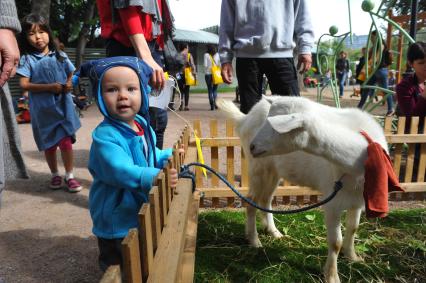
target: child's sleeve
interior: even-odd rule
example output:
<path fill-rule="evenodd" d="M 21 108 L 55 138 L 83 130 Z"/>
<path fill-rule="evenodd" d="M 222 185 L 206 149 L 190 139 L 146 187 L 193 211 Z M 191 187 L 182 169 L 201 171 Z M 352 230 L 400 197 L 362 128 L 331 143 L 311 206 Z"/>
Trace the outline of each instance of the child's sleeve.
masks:
<path fill-rule="evenodd" d="M 31 68 L 29 62 L 29 61 L 26 55 L 22 56 L 21 57 L 18 65 L 17 74 L 19 74 L 21 76 L 29 78 L 31 77 Z"/>
<path fill-rule="evenodd" d="M 105 183 L 111 186 L 131 190 L 142 190 L 148 193 L 151 188 L 154 180 L 160 170 L 152 167 L 143 167 L 135 165 L 131 158 L 116 141 L 113 136 L 110 135 L 100 138 L 93 134 L 93 144 L 91 149 L 89 165 L 89 169 L 93 176 L 100 179 Z"/>
<path fill-rule="evenodd" d="M 171 157 L 173 153 L 173 149 L 171 148 L 166 149 L 162 150 L 161 150 L 157 148 L 155 149 L 156 151 L 157 163 L 161 168 L 160 169 L 164 168 L 165 164 L 167 163 L 169 157 Z M 161 167 L 162 165 L 163 167 Z"/>
<path fill-rule="evenodd" d="M 61 55 L 65 57 L 64 62 L 63 62 L 66 74 L 69 75 L 75 71 L 76 69 L 72 62 L 71 62 L 69 58 L 66 54 L 62 52 L 62 54 Z"/>

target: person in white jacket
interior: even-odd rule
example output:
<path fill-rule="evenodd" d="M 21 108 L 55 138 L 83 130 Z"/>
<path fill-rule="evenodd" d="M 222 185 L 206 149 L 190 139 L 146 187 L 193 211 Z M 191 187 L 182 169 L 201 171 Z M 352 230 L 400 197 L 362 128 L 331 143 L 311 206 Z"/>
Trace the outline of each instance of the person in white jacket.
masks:
<path fill-rule="evenodd" d="M 236 71 L 241 99 L 241 111 L 246 114 L 261 97 L 259 90 L 263 74 L 267 76 L 273 94 L 299 96 L 299 92 L 296 69 L 293 58 L 293 49 L 297 47 L 298 61 L 298 70 L 304 72 L 310 69 L 312 62 L 311 50 L 314 42 L 314 36 L 313 27 L 309 13 L 307 0 L 291 0 L 287 1 L 269 0 L 260 1 L 256 0 L 222 0 L 219 36 L 219 51 L 222 68 L 222 76 L 225 83 L 231 83 L 233 74 L 232 60 L 235 54 L 236 60 Z"/>
<path fill-rule="evenodd" d="M 215 46 L 211 45 L 207 45 L 207 50 L 204 56 L 205 79 L 208 90 L 209 101 L 210 105 L 210 110 L 214 110 L 217 109 L 216 103 L 217 93 L 217 89 L 218 85 L 213 83 L 212 70 L 211 71 L 213 64 L 220 67 L 219 53 L 218 55 L 217 50 Z"/>

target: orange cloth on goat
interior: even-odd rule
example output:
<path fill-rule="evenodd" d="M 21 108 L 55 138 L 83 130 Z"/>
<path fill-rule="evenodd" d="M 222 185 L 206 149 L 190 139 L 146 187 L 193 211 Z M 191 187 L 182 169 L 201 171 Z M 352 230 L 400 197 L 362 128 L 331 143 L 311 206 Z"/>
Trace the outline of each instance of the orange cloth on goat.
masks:
<path fill-rule="evenodd" d="M 387 216 L 389 211 L 388 204 L 388 193 L 394 191 L 404 191 L 400 185 L 398 179 L 393 170 L 392 163 L 389 156 L 385 151 L 380 144 L 372 141 L 368 134 L 361 130 L 361 134 L 368 140 L 367 155 L 367 159 L 364 164 L 365 168 L 365 176 L 364 191 L 363 193 L 365 202 L 366 214 L 367 218 L 379 217 L 381 218 Z"/>

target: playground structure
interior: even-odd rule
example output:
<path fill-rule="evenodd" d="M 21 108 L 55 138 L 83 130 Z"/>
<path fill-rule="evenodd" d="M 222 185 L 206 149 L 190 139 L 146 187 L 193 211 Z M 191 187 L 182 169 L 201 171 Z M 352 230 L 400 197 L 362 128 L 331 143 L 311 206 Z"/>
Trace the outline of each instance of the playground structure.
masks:
<path fill-rule="evenodd" d="M 390 49 L 392 45 L 392 35 L 394 28 L 398 33 L 398 51 L 390 51 L 397 54 L 397 83 L 401 79 L 403 55 L 403 45 L 404 37 L 410 43 L 414 43 L 414 40 L 405 30 L 409 25 L 410 16 L 406 15 L 400 16 L 393 16 L 391 8 L 397 0 L 391 1 L 385 9 L 383 6 L 386 1 L 382 1 L 376 12 L 373 11 L 374 5 L 370 0 L 364 0 L 362 4 L 361 8 L 370 15 L 372 22 L 367 41 L 365 58 L 365 62 L 369 62 L 369 66 L 365 68 L 365 78 L 364 82 L 361 86 L 361 88 L 374 90 L 374 94 L 362 108 L 366 111 L 371 112 L 379 105 L 379 101 L 375 103 L 373 98 L 379 93 L 383 96 L 383 101 L 389 96 L 394 96 L 394 91 L 371 85 L 368 84 L 369 80 L 379 67 L 382 59 L 382 52 L 376 52 L 383 49 L 383 39 L 381 33 L 379 32 L 375 42 L 371 42 L 371 32 L 374 30 L 380 31 L 376 19 L 382 19 L 388 23 L 386 44 Z M 340 102 L 337 87 L 336 69 L 335 68 L 337 57 L 337 52 L 342 49 L 343 41 L 352 34 L 350 10 L 350 0 L 348 0 L 348 7 L 350 31 L 337 36 L 338 28 L 335 26 L 330 27 L 328 34 L 323 34 L 318 41 L 318 46 L 320 46 L 321 40 L 324 36 L 330 36 L 336 38 L 340 38 L 332 56 L 332 66 L 330 67 L 329 60 L 327 55 L 321 55 L 317 52 L 318 69 L 320 74 L 323 75 L 323 69 L 331 68 L 333 71 L 330 84 L 336 108 L 340 106 Z M 426 12 L 418 15 L 418 23 L 420 27 L 425 27 Z M 322 90 L 318 85 L 317 90 L 317 99 L 319 103 L 322 98 Z M 369 58 L 369 51 L 371 49 L 372 58 Z"/>

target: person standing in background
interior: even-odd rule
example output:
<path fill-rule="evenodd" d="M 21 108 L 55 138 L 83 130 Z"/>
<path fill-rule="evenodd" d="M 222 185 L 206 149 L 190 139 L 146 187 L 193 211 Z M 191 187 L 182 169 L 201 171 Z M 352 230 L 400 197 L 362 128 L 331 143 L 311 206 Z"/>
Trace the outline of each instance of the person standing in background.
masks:
<path fill-rule="evenodd" d="M 314 42 L 314 34 L 307 0 L 281 1 L 266 0 L 262 1 L 252 0 L 222 0 L 219 36 L 219 51 L 222 68 L 222 76 L 225 83 L 232 84 L 233 76 L 232 60 L 235 54 L 236 60 L 236 73 L 239 87 L 241 104 L 240 108 L 243 113 L 247 113 L 261 98 L 260 91 L 263 73 L 267 76 L 270 86 L 271 92 L 278 95 L 299 96 L 297 73 L 293 58 L 293 50 L 296 46 L 298 57 L 298 64 L 297 69 L 304 73 L 310 69 L 312 62 L 311 50 Z"/>
<path fill-rule="evenodd" d="M 345 51 L 340 51 L 339 58 L 336 62 L 336 72 L 337 78 L 339 82 L 339 98 L 343 97 L 344 89 L 344 85 L 345 85 L 349 70 L 349 62 L 347 58 L 347 55 Z"/>
<path fill-rule="evenodd" d="M 210 106 L 210 110 L 213 110 L 217 109 L 216 104 L 217 93 L 217 89 L 218 85 L 214 84 L 213 83 L 212 69 L 213 63 L 218 66 L 220 66 L 219 54 L 217 53 L 216 48 L 212 45 L 207 45 L 207 51 L 204 55 L 205 80 L 208 89 L 208 93 Z"/>
<path fill-rule="evenodd" d="M 150 82 L 151 86 L 157 91 L 161 91 L 165 83 L 165 78 L 163 69 L 164 65 L 164 59 L 163 52 L 165 37 L 170 37 L 174 31 L 173 20 L 167 0 L 137 0 L 133 1 L 111 0 L 97 0 L 97 4 L 101 26 L 101 36 L 106 39 L 106 47 L 107 57 L 122 56 L 136 56 L 145 61 L 153 70 Z M 150 115 L 150 123 L 156 134 L 157 138 L 157 147 L 161 149 L 163 147 L 164 135 L 168 120 L 167 111 L 163 109 L 150 107 L 149 111 Z"/>
<path fill-rule="evenodd" d="M 181 104 L 179 108 L 180 111 L 184 110 L 185 111 L 189 111 L 189 96 L 190 86 L 186 82 L 185 72 L 185 68 L 191 68 L 192 75 L 193 75 L 196 81 L 196 69 L 193 57 L 189 52 L 189 47 L 187 43 L 181 43 L 178 48 L 179 53 L 180 51 L 180 56 L 181 56 L 185 63 L 178 75 L 178 83 L 179 89 L 181 93 Z"/>
<path fill-rule="evenodd" d="M 14 0 L 0 0 L 0 93 L 0 188 L 0 208 L 1 204 L 2 192 L 5 186 L 7 180 L 18 178 L 28 178 L 28 175 L 21 150 L 21 146 L 19 132 L 17 125 L 10 91 L 7 82 L 9 79 L 15 76 L 17 66 L 19 62 L 20 55 L 15 33 L 21 32 L 21 26 L 18 18 Z"/>

